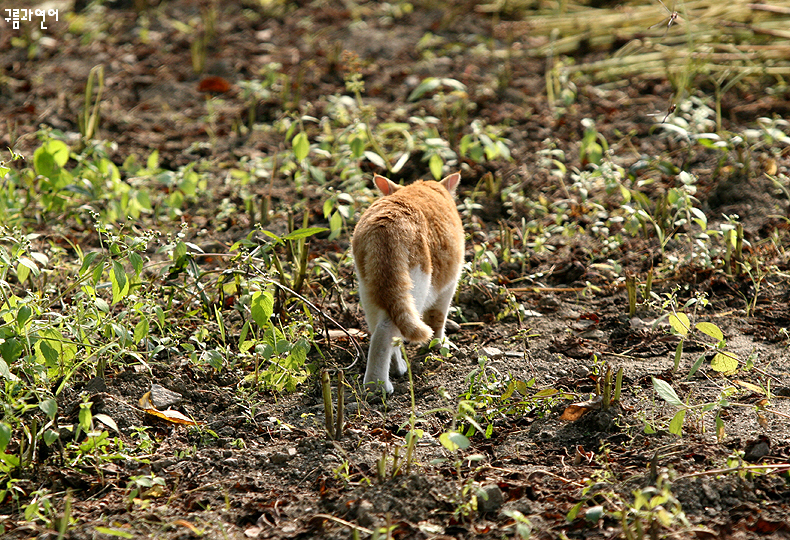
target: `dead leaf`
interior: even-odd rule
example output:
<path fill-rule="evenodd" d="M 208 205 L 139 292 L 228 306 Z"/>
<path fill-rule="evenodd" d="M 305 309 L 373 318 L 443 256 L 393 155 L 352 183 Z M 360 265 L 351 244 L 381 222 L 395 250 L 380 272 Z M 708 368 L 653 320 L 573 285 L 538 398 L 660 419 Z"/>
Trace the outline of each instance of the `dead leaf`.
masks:
<path fill-rule="evenodd" d="M 739 385 L 753 392 L 764 395 L 765 393 L 764 389 L 756 385 L 740 380 L 735 380 L 734 382 Z"/>
<path fill-rule="evenodd" d="M 171 409 L 161 411 L 152 406 L 150 399 L 150 392 L 146 392 L 139 400 L 139 405 L 146 413 L 171 423 L 183 425 L 197 425 L 198 423 L 178 411 Z"/>
<path fill-rule="evenodd" d="M 592 399 L 584 402 L 579 402 L 571 404 L 566 408 L 560 418 L 561 420 L 570 421 L 575 421 L 579 419 L 591 410 L 596 410 L 601 408 L 602 396 L 596 396 Z"/>
<path fill-rule="evenodd" d="M 201 80 L 198 86 L 198 92 L 217 93 L 224 93 L 229 91 L 232 87 L 231 83 L 222 77 L 214 76 L 210 76 Z"/>

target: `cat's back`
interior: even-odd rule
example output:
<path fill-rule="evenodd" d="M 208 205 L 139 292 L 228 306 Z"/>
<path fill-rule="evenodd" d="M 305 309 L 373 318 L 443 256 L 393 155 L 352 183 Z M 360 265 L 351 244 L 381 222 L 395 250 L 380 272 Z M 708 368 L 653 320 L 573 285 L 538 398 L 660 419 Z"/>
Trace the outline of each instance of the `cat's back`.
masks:
<path fill-rule="evenodd" d="M 358 224 L 357 229 L 368 227 L 377 227 L 389 224 L 398 225 L 411 225 L 418 228 L 431 226 L 433 221 L 455 218 L 460 226 L 460 220 L 451 194 L 439 182 L 418 180 L 376 200 L 363 215 Z"/>

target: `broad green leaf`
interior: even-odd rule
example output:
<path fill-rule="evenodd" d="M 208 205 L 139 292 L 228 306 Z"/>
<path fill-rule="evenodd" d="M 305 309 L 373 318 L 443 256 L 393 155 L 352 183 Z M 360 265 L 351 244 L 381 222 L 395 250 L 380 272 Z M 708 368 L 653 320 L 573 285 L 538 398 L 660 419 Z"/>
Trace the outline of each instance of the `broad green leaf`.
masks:
<path fill-rule="evenodd" d="M 586 500 L 582 500 L 572 507 L 566 516 L 566 521 L 571 522 L 575 520 L 581 508 L 586 502 Z"/>
<path fill-rule="evenodd" d="M 149 335 L 149 323 L 147 318 L 144 314 L 135 327 L 134 334 L 134 342 L 138 343 Z"/>
<path fill-rule="evenodd" d="M 49 428 L 44 431 L 43 438 L 47 446 L 51 446 L 55 441 L 59 439 L 60 435 L 59 431 Z"/>
<path fill-rule="evenodd" d="M 252 295 L 251 306 L 251 315 L 258 326 L 262 328 L 269 325 L 269 319 L 273 312 L 274 301 L 273 296 L 269 291 L 257 291 Z"/>
<path fill-rule="evenodd" d="M 450 451 L 455 451 L 459 449 L 464 449 L 469 447 L 470 443 L 469 439 L 461 433 L 455 432 L 444 432 L 439 437 L 441 444 Z"/>
<path fill-rule="evenodd" d="M 314 235 L 329 230 L 322 227 L 309 227 L 307 228 L 302 228 L 295 230 L 288 234 L 283 238 L 286 240 L 296 240 Z"/>
<path fill-rule="evenodd" d="M 330 228 L 331 233 L 328 238 L 329 241 L 331 241 L 338 237 L 342 231 L 342 217 L 340 212 L 334 212 L 329 220 Z"/>
<path fill-rule="evenodd" d="M 34 261 L 26 257 L 19 257 L 18 261 L 19 265 L 17 267 L 17 274 L 21 281 L 25 281 L 21 277 L 21 272 L 28 270 L 25 274 L 25 280 L 31 271 L 34 277 L 36 277 L 39 275 L 40 271 L 38 267 Z"/>
<path fill-rule="evenodd" d="M 125 270 L 119 261 L 113 261 L 111 270 L 110 271 L 110 279 L 112 286 L 112 304 L 115 304 L 128 294 L 129 286 Z"/>
<path fill-rule="evenodd" d="M 89 402 L 80 404 L 80 409 L 78 417 L 79 419 L 79 425 L 84 432 L 87 433 L 91 430 L 92 422 L 92 412 L 90 407 L 93 403 Z"/>
<path fill-rule="evenodd" d="M 585 520 L 592 523 L 597 523 L 604 515 L 604 509 L 602 505 L 597 505 L 587 509 L 585 513 Z"/>
<path fill-rule="evenodd" d="M 698 358 L 692 366 L 687 377 L 687 380 L 691 380 L 691 379 L 701 366 L 705 359 L 705 355 L 703 354 Z"/>
<path fill-rule="evenodd" d="M 677 395 L 672 387 L 664 380 L 653 377 L 652 380 L 653 386 L 656 391 L 663 400 L 672 405 L 680 407 L 684 407 L 684 404 Z"/>
<path fill-rule="evenodd" d="M 723 421 L 718 414 L 715 419 L 717 440 L 720 442 L 726 437 L 725 426 Z"/>
<path fill-rule="evenodd" d="M 350 141 L 349 145 L 354 159 L 359 159 L 363 155 L 366 145 L 364 140 L 360 137 L 355 137 Z"/>
<path fill-rule="evenodd" d="M 673 372 L 677 372 L 682 356 L 684 341 L 680 340 L 676 348 L 674 359 L 674 365 Z"/>
<path fill-rule="evenodd" d="M 11 373 L 7 363 L 3 358 L 0 358 L 0 377 L 4 378 L 8 380 L 15 380 L 18 378 Z M 4 358 L 7 354 L 7 350 L 15 348 L 14 345 L 18 345 L 16 347 L 20 352 L 23 350 L 21 345 L 17 343 L 10 340 L 5 340 L 3 344 L 0 344 L 0 352 Z M 9 356 L 13 356 L 10 353 Z M 1 448 L 0 452 L 2 452 Z"/>
<path fill-rule="evenodd" d="M 295 157 L 298 162 L 300 162 L 306 158 L 309 153 L 309 142 L 307 136 L 304 132 L 300 132 L 295 135 L 292 141 L 293 148 Z"/>
<path fill-rule="evenodd" d="M 675 435 L 682 436 L 682 428 L 686 412 L 686 409 L 680 409 L 675 415 L 671 421 L 669 425 L 669 432 Z"/>
<path fill-rule="evenodd" d="M 48 340 L 43 339 L 38 342 L 34 348 L 36 352 L 36 357 L 39 363 L 51 368 L 57 366 L 59 355 L 57 350 L 50 344 Z"/>
<path fill-rule="evenodd" d="M 701 322 L 697 324 L 696 323 L 695 328 L 701 332 L 717 340 L 717 341 L 721 341 L 724 337 L 723 332 L 714 324 L 707 322 Z"/>
<path fill-rule="evenodd" d="M 27 305 L 23 305 L 19 308 L 16 319 L 17 324 L 21 329 L 26 324 L 32 315 L 32 309 Z"/>
<path fill-rule="evenodd" d="M 93 262 L 100 253 L 93 251 L 95 252 L 90 252 L 85 255 L 79 272 L 80 276 L 81 276 L 89 269 Z"/>
<path fill-rule="evenodd" d="M 131 263 L 136 275 L 139 276 L 142 271 L 143 267 L 143 258 L 137 252 L 133 252 L 129 254 L 129 259 Z"/>
<path fill-rule="evenodd" d="M 4 423 L 0 423 L 0 453 L 4 452 L 7 446 L 11 439 L 12 432 L 11 428 L 8 424 Z"/>
<path fill-rule="evenodd" d="M 39 403 L 39 408 L 46 414 L 48 418 L 53 419 L 57 413 L 57 403 L 55 399 L 47 399 Z"/>
<path fill-rule="evenodd" d="M 711 367 L 714 371 L 721 372 L 733 372 L 737 370 L 739 363 L 737 359 L 729 355 L 721 353 L 717 353 L 711 362 Z"/>
<path fill-rule="evenodd" d="M 34 152 L 33 162 L 36 173 L 51 179 L 57 175 L 60 168 L 64 166 L 68 160 L 69 156 L 69 150 L 67 145 L 61 141 L 57 140 L 50 140 L 45 143 Z"/>
<path fill-rule="evenodd" d="M 146 166 L 149 172 L 153 172 L 159 168 L 159 152 L 155 149 L 149 156 L 147 159 Z"/>
<path fill-rule="evenodd" d="M 407 101 L 415 101 L 423 97 L 426 93 L 431 92 L 435 90 L 440 86 L 441 82 L 440 78 L 432 77 L 428 77 L 421 82 L 410 94 Z"/>
<path fill-rule="evenodd" d="M 109 313 L 110 307 L 108 303 L 102 298 L 98 297 L 97 296 L 94 300 L 94 304 L 98 310 L 104 313 Z"/>
<path fill-rule="evenodd" d="M 429 168 L 432 174 L 437 181 L 442 178 L 442 172 L 444 163 L 441 157 L 437 154 L 433 154 L 429 160 Z"/>
<path fill-rule="evenodd" d="M 669 314 L 669 322 L 671 326 L 676 333 L 683 335 L 687 335 L 690 328 L 690 321 L 687 315 L 681 312 L 676 313 Z"/>

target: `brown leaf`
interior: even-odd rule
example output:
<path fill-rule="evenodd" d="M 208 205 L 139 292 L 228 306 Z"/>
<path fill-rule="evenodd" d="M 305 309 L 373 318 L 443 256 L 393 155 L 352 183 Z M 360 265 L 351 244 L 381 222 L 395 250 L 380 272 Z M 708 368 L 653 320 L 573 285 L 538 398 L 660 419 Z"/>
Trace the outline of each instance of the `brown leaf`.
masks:
<path fill-rule="evenodd" d="M 229 91 L 232 87 L 231 83 L 222 77 L 216 76 L 210 76 L 202 79 L 198 86 L 198 92 L 217 93 L 224 93 Z"/>
<path fill-rule="evenodd" d="M 178 411 L 171 409 L 161 411 L 155 408 L 151 403 L 150 396 L 150 392 L 146 392 L 139 400 L 139 405 L 146 413 L 171 423 L 183 425 L 197 425 L 197 423 L 188 417 Z"/>
<path fill-rule="evenodd" d="M 596 410 L 601 408 L 602 396 L 596 396 L 591 400 L 574 403 L 568 406 L 564 411 L 560 418 L 561 420 L 570 421 L 575 421 L 581 418 L 585 414 L 591 410 Z"/>

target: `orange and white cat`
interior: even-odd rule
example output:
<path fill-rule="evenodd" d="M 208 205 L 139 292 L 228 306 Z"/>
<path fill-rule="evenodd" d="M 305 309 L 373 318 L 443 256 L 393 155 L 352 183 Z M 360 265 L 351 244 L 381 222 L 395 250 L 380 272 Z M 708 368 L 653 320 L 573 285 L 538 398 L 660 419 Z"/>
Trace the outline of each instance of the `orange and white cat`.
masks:
<path fill-rule="evenodd" d="M 418 181 L 407 186 L 399 186 L 383 176 L 374 175 L 375 185 L 383 195 L 363 214 L 354 231 L 352 246 L 359 286 L 359 295 L 371 336 L 364 382 L 367 386 L 382 383 L 387 393 L 394 391 L 389 377 L 390 367 L 399 376 L 408 370 L 399 348 L 393 345 L 393 338 L 400 336 L 411 342 L 426 342 L 432 338 L 444 339 L 446 317 L 464 263 L 464 234 L 463 227 L 453 196 L 461 175 L 455 172 L 440 181 Z"/>

